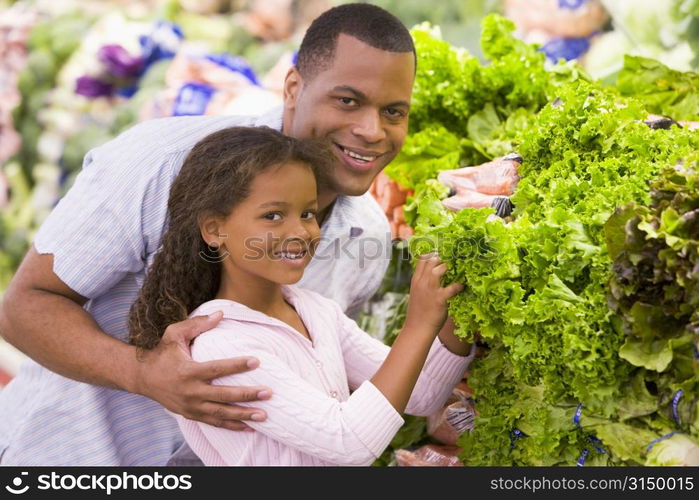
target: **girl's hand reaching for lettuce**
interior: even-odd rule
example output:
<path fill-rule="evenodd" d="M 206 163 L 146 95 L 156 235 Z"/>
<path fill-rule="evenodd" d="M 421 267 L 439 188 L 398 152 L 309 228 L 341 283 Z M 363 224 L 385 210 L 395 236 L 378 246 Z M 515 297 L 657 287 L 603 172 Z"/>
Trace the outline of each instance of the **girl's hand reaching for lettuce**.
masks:
<path fill-rule="evenodd" d="M 461 283 L 453 283 L 445 287 L 441 285 L 442 278 L 447 270 L 446 264 L 442 263 L 437 254 L 433 253 L 420 256 L 411 281 L 410 293 L 405 328 L 428 329 L 432 334 L 436 335 L 443 325 L 447 316 L 448 300 L 464 289 Z"/>

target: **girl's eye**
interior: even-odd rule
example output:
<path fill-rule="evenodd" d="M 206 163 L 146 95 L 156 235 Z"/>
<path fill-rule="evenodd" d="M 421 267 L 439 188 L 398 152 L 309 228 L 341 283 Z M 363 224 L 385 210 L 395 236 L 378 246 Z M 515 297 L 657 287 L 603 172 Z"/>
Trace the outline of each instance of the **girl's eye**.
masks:
<path fill-rule="evenodd" d="M 282 215 L 277 212 L 271 212 L 273 213 L 268 213 L 263 216 L 266 219 L 272 221 L 276 221 L 281 220 L 282 217 L 280 216 Z"/>
<path fill-rule="evenodd" d="M 307 220 L 311 220 L 315 218 L 316 217 L 316 213 L 313 211 L 304 211 L 302 215 L 302 219 Z"/>

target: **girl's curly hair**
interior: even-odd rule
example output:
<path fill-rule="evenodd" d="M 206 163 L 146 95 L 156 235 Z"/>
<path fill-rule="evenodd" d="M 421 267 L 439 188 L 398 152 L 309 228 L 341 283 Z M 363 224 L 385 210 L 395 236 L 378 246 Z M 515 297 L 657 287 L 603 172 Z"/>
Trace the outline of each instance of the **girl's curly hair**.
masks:
<path fill-rule="evenodd" d="M 149 349 L 156 347 L 169 324 L 186 319 L 191 312 L 203 303 L 214 298 L 219 289 L 222 267 L 216 250 L 210 248 L 200 234 L 199 220 L 206 216 L 227 217 L 235 206 L 248 196 L 250 185 L 255 176 L 268 169 L 292 161 L 304 162 L 313 170 L 318 186 L 325 185 L 324 179 L 331 166 L 331 152 L 319 141 L 294 139 L 268 127 L 233 127 L 213 133 L 197 143 L 188 155 L 170 190 L 167 215 L 168 227 L 138 297 L 131 308 L 129 318 L 130 342 L 140 348 Z"/>

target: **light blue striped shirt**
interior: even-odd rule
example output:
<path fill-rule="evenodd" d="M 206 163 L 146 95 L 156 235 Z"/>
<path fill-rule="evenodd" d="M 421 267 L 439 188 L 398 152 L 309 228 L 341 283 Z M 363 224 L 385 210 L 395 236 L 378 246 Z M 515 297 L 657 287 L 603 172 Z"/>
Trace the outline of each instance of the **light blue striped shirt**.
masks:
<path fill-rule="evenodd" d="M 281 130 L 281 109 L 259 117 L 197 116 L 158 119 L 139 124 L 86 155 L 83 168 L 72 187 L 40 228 L 34 243 L 38 252 L 54 254 L 54 272 L 72 289 L 90 299 L 84 306 L 106 333 L 122 340 L 126 340 L 128 312 L 144 280 L 145 272 L 159 246 L 166 221 L 167 203 L 170 187 L 190 149 L 201 139 L 213 132 L 231 126 L 269 126 Z M 183 440 L 174 418 L 155 402 L 145 397 L 70 380 L 29 360 L 24 362 L 15 378 L 0 393 L 0 463 L 4 465 L 52 465 L 163 466 Z M 339 197 L 321 229 L 322 238 L 316 254 L 299 285 L 334 299 L 349 313 L 372 295 L 378 287 L 390 260 L 390 228 L 383 213 L 371 195 L 357 197 Z"/>

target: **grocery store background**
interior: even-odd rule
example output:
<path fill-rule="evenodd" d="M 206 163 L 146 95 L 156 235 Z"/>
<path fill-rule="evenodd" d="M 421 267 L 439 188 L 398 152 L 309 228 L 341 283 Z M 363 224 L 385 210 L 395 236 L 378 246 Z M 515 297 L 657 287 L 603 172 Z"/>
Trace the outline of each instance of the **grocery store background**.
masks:
<path fill-rule="evenodd" d="M 44 218 L 72 183 L 86 152 L 141 120 L 176 115 L 215 114 L 257 114 L 280 103 L 282 81 L 308 24 L 323 10 L 343 2 L 325 0 L 0 0 L 0 298 Z M 480 20 L 490 12 L 501 12 L 516 22 L 518 36 L 541 47 L 551 61 L 577 59 L 592 77 L 612 81 L 621 67 L 624 53 L 656 58 L 676 70 L 697 70 L 699 66 L 699 1 L 693 0 L 586 0 L 454 0 L 434 2 L 415 0 L 372 1 L 396 14 L 409 28 L 424 21 L 440 28 L 443 38 L 479 57 Z M 12 378 L 24 356 L 0 339 L 0 389 Z"/>

